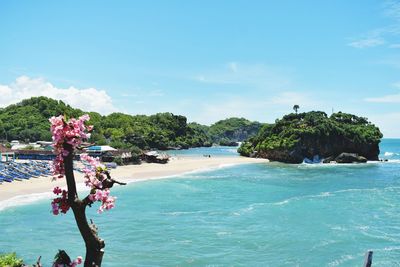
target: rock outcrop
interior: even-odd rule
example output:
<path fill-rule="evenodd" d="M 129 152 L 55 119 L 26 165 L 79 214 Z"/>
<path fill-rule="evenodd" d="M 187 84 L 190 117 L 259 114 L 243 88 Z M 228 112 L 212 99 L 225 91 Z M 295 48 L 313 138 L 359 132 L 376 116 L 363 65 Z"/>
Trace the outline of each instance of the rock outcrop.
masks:
<path fill-rule="evenodd" d="M 337 163 L 363 163 L 367 162 L 367 160 L 366 158 L 355 153 L 341 153 L 340 155 L 336 157 L 334 161 Z"/>
<path fill-rule="evenodd" d="M 372 124 L 365 118 L 339 112 L 334 114 L 329 117 L 323 112 L 314 112 L 286 115 L 281 120 L 277 120 L 275 124 L 264 126 L 256 136 L 243 143 L 239 149 L 239 153 L 244 156 L 252 156 L 266 158 L 273 161 L 278 161 L 288 163 L 301 163 L 306 158 L 312 159 L 316 154 L 321 158 L 330 159 L 323 162 L 329 162 L 334 160 L 341 163 L 360 162 L 365 162 L 368 160 L 378 160 L 379 150 L 379 145 L 382 135 L 378 128 Z"/>

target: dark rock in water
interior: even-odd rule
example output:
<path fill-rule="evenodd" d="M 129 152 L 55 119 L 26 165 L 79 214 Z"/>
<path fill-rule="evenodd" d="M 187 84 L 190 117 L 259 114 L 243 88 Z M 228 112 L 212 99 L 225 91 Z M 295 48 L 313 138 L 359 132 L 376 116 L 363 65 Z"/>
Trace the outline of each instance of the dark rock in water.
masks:
<path fill-rule="evenodd" d="M 323 163 L 329 163 L 333 161 L 335 161 L 335 157 L 334 156 L 330 156 L 326 158 L 323 160 Z"/>
<path fill-rule="evenodd" d="M 338 163 L 363 163 L 367 162 L 367 160 L 366 158 L 355 153 L 342 153 L 334 159 Z"/>
<path fill-rule="evenodd" d="M 219 144 L 219 145 L 224 146 L 228 146 L 235 147 L 239 146 L 239 143 L 235 141 L 222 140 L 224 141 L 220 141 Z"/>

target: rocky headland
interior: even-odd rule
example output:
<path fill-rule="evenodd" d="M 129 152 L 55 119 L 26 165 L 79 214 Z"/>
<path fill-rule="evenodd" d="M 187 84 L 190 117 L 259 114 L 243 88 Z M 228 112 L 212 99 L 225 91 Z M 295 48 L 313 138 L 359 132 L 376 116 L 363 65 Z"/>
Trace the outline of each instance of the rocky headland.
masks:
<path fill-rule="evenodd" d="M 258 133 L 255 137 L 249 139 L 241 145 L 238 151 L 242 156 L 266 158 L 273 161 L 277 161 L 287 163 L 301 163 L 306 159 L 320 159 L 325 163 L 333 162 L 342 163 L 351 163 L 355 162 L 360 163 L 370 160 L 378 160 L 379 150 L 379 145 L 382 135 L 378 127 L 369 122 L 367 118 L 357 116 L 341 112 L 335 113 L 328 117 L 325 112 L 315 111 L 297 114 L 293 113 L 285 116 L 281 119 L 276 120 L 274 124 L 265 125 Z"/>

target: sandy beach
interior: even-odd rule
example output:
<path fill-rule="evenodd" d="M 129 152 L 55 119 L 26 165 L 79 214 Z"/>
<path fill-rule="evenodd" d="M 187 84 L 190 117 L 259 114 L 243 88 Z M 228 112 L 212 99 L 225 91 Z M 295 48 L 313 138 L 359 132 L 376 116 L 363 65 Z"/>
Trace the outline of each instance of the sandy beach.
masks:
<path fill-rule="evenodd" d="M 155 179 L 167 178 L 171 176 L 180 175 L 189 172 L 207 170 L 231 165 L 253 163 L 267 162 L 267 160 L 241 157 L 214 157 L 210 158 L 194 157 L 178 157 L 171 160 L 166 164 L 152 164 L 144 163 L 140 165 L 132 165 L 122 166 L 111 170 L 111 174 L 114 179 L 123 182 L 128 182 Z M 0 206 L 9 206 L 14 198 L 18 198 L 19 202 L 23 201 L 22 196 L 27 195 L 50 193 L 55 186 L 66 187 L 66 183 L 65 179 L 59 179 L 53 182 L 51 177 L 42 177 L 40 178 L 31 178 L 30 180 L 16 181 L 9 183 L 4 183 L 0 185 L 0 204 L 4 203 Z M 75 176 L 78 184 L 83 184 L 83 175 L 75 171 Z"/>

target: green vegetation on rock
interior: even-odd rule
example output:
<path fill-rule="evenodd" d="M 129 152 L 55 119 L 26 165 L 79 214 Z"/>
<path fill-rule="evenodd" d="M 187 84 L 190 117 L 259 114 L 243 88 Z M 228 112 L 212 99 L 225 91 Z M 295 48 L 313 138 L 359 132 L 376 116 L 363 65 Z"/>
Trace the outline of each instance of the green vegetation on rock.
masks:
<path fill-rule="evenodd" d="M 237 142 L 241 142 L 257 134 L 263 125 L 262 123 L 248 120 L 244 118 L 229 118 L 227 119 L 218 121 L 209 127 L 209 134 L 212 138 L 213 142 L 222 145 L 233 145 Z"/>
<path fill-rule="evenodd" d="M 64 114 L 76 117 L 84 113 L 77 109 L 72 108 L 61 101 L 54 100 L 44 97 L 38 97 L 36 98 L 26 99 L 17 104 L 11 105 L 5 108 L 0 108 L 0 135 L 1 139 L 30 141 L 43 140 L 51 140 L 51 135 L 49 129 L 49 125 L 48 118 L 57 114 Z"/>
<path fill-rule="evenodd" d="M 382 134 L 377 127 L 369 122 L 366 118 L 340 112 L 335 113 L 328 117 L 326 113 L 318 111 L 312 111 L 310 112 L 297 114 L 293 113 L 285 116 L 273 124 L 263 126 L 256 136 L 252 137 L 242 144 L 238 151 L 242 156 L 262 157 L 272 160 L 290 163 L 301 163 L 305 157 L 311 158 L 315 155 L 322 157 L 335 157 L 343 152 L 356 153 L 370 160 L 377 160 L 379 153 L 379 145 Z"/>
<path fill-rule="evenodd" d="M 0 267 L 20 267 L 24 266 L 23 261 L 22 259 L 17 258 L 16 253 L 8 253 L 6 254 L 0 254 Z"/>

